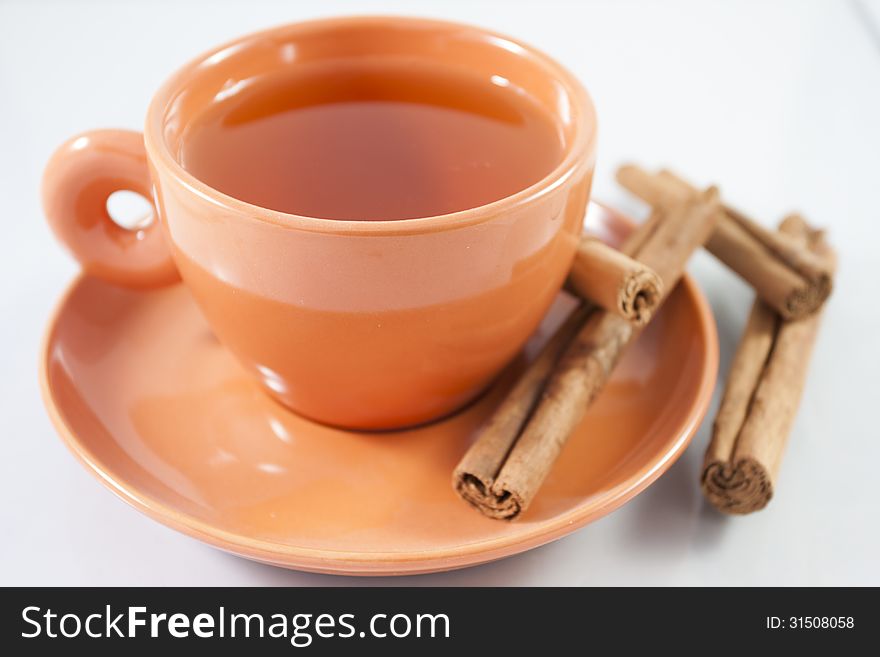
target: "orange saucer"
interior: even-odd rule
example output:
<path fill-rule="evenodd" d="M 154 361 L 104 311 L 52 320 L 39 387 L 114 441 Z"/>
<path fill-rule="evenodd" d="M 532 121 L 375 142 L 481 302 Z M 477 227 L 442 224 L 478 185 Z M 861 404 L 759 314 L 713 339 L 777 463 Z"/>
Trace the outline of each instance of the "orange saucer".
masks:
<path fill-rule="evenodd" d="M 259 561 L 309 571 L 365 575 L 418 573 L 458 568 L 508 556 L 561 537 L 622 505 L 660 476 L 684 450 L 707 410 L 717 370 L 717 338 L 709 306 L 691 279 L 684 280 L 628 354 L 572 438 L 531 508 L 515 523 L 487 520 L 456 497 L 450 484 L 451 472 L 476 430 L 498 402 L 512 375 L 509 371 L 482 399 L 454 416 L 429 426 L 386 434 L 363 434 L 326 427 L 298 417 L 265 396 L 214 338 L 186 289 L 180 285 L 149 292 L 118 288 L 83 275 L 68 290 L 51 321 L 41 355 L 40 372 L 45 404 L 66 445 L 117 496 L 160 522 L 227 551 Z M 587 227 L 614 240 L 626 231 L 626 221 L 592 204 Z M 562 295 L 525 352 L 531 355 L 560 319 L 571 300 Z"/>

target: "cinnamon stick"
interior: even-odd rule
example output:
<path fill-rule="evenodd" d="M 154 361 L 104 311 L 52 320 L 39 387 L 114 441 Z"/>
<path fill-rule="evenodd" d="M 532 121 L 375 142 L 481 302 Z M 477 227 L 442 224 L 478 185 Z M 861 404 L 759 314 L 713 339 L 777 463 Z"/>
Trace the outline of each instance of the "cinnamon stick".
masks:
<path fill-rule="evenodd" d="M 726 389 L 713 428 L 713 436 L 705 456 L 701 485 L 705 497 L 720 511 L 732 514 L 747 514 L 764 508 L 772 498 L 781 461 L 803 389 L 810 357 L 821 319 L 821 312 L 797 321 L 786 321 L 762 300 L 756 299 L 731 367 Z M 834 268 L 834 257 L 821 232 L 813 230 L 796 214 L 782 221 L 779 231 L 791 236 L 820 258 L 829 272 Z"/>
<path fill-rule="evenodd" d="M 598 309 L 590 313 L 561 353 L 557 361 L 537 387 L 540 396 L 511 394 L 497 410 L 453 472 L 453 485 L 462 498 L 489 518 L 514 519 L 527 508 L 551 469 L 564 444 L 592 401 L 597 397 L 626 348 L 639 332 L 634 325 L 614 312 Z M 663 282 L 661 300 L 677 283 L 692 252 L 704 243 L 713 230 L 718 214 L 718 195 L 714 188 L 654 211 L 650 219 L 637 229 L 624 246 L 625 251 L 656 271 Z M 533 382 L 542 379 L 532 371 L 544 368 L 545 364 L 530 367 L 525 376 Z M 535 394 L 531 385 L 522 384 Z"/>
<path fill-rule="evenodd" d="M 662 283 L 658 275 L 652 269 L 592 236 L 585 235 L 581 239 L 568 279 L 568 288 L 576 294 L 607 310 L 614 312 L 639 326 L 646 324 L 656 309 L 662 294 Z"/>
<path fill-rule="evenodd" d="M 534 360 L 518 379 L 482 430 L 478 441 L 470 449 L 455 471 L 454 486 L 464 498 L 476 506 L 478 500 L 482 499 L 499 469 L 499 464 L 509 453 L 521 428 L 532 411 L 551 372 L 559 357 L 594 309 L 591 305 L 582 302 L 571 313 L 544 346 Z M 486 505 L 485 512 L 492 517 L 501 518 L 516 514 L 515 500 L 501 496 L 497 499 L 491 498 L 491 504 Z"/>
<path fill-rule="evenodd" d="M 784 235 L 766 229 L 730 206 L 723 205 L 716 229 L 706 244 L 706 248 L 752 286 L 760 297 L 785 319 L 797 319 L 812 314 L 822 305 L 831 292 L 832 277 L 826 263 Z M 634 164 L 620 167 L 617 177 L 620 184 L 653 206 L 670 202 L 693 193 L 694 187 L 668 170 L 653 175 Z"/>

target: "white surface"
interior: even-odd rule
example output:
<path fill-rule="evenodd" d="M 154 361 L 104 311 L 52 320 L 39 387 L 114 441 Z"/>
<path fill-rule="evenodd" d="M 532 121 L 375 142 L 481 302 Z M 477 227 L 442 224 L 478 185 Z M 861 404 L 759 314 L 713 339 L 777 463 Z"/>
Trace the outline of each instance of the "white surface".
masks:
<path fill-rule="evenodd" d="M 617 512 L 558 542 L 493 564 L 446 574 L 398 579 L 393 583 L 422 585 L 749 584 L 880 584 L 877 470 L 880 440 L 876 426 L 880 329 L 872 267 L 877 268 L 880 174 L 880 6 L 839 1 L 741 2 L 333 2 L 15 2 L 0 0 L 0 192 L 3 234 L 0 405 L 4 436 L 0 472 L 0 584 L 252 584 L 331 585 L 381 582 L 287 572 L 226 555 L 155 523 L 120 502 L 73 460 L 57 438 L 42 408 L 35 376 L 38 345 L 50 309 L 77 269 L 46 228 L 37 197 L 41 170 L 53 148 L 72 133 L 94 127 L 140 127 L 150 95 L 175 67 L 208 47 L 254 29 L 314 16 L 350 13 L 404 13 L 451 18 L 492 27 L 531 42 L 561 60 L 585 82 L 597 102 L 601 126 L 599 171 L 593 196 L 638 209 L 612 181 L 614 167 L 626 160 L 669 165 L 703 183 L 720 182 L 727 197 L 769 225 L 795 207 L 825 227 L 841 253 L 842 267 L 811 368 L 810 379 L 782 471 L 777 497 L 764 512 L 741 518 L 723 518 L 705 506 L 697 487 L 698 469 L 709 436 L 705 425 L 683 458 L 648 491 Z M 710 297 L 717 315 L 724 373 L 752 298 L 748 289 L 707 255 L 700 254 L 691 267 Z"/>

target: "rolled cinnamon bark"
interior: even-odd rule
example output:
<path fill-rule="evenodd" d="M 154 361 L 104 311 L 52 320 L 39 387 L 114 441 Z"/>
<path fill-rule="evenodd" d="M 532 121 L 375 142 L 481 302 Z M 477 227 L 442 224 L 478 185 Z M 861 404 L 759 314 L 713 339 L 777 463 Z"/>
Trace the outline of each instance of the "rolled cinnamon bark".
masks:
<path fill-rule="evenodd" d="M 715 231 L 706 244 L 706 248 L 752 286 L 760 297 L 785 319 L 797 319 L 815 312 L 824 302 L 831 292 L 832 278 L 826 264 L 805 248 L 782 235 L 768 230 L 729 206 L 724 205 Z M 653 206 L 685 197 L 695 190 L 690 184 L 668 171 L 652 174 L 634 165 L 625 165 L 618 170 L 617 178 L 620 184 Z"/>
<path fill-rule="evenodd" d="M 568 279 L 568 288 L 579 296 L 640 326 L 647 323 L 658 305 L 662 294 L 662 283 L 658 275 L 652 269 L 592 236 L 582 236 Z"/>
<path fill-rule="evenodd" d="M 713 435 L 704 460 L 701 487 L 707 500 L 723 513 L 746 514 L 764 508 L 773 496 L 776 478 L 805 382 L 809 360 L 821 319 L 821 312 L 800 320 L 786 321 L 762 300 L 756 298 L 739 346 L 732 362 L 726 388 L 713 427 Z M 796 214 L 782 221 L 780 231 L 791 236 L 822 260 L 827 271 L 834 271 L 834 256 L 820 232 L 813 230 Z"/>
<path fill-rule="evenodd" d="M 533 410 L 549 377 L 561 354 L 594 310 L 594 306 L 582 302 L 565 320 L 518 379 L 482 430 L 478 439 L 471 447 L 455 470 L 453 484 L 461 497 L 490 517 L 497 518 L 507 518 L 518 514 L 517 501 L 510 497 L 492 495 L 491 486 L 526 421 Z"/>
<path fill-rule="evenodd" d="M 613 312 L 597 309 L 582 321 L 573 339 L 568 341 L 558 360 L 538 387 L 540 397 L 523 396 L 530 408 L 525 412 L 518 396 L 512 394 L 501 405 L 453 472 L 453 485 L 462 498 L 488 517 L 513 520 L 527 508 L 551 469 L 564 444 L 590 404 L 600 392 L 621 356 L 638 332 L 632 323 Z M 661 298 L 675 287 L 692 252 L 703 244 L 711 233 L 719 214 L 717 192 L 714 188 L 655 211 L 651 218 L 636 230 L 623 249 L 657 272 L 663 283 Z"/>

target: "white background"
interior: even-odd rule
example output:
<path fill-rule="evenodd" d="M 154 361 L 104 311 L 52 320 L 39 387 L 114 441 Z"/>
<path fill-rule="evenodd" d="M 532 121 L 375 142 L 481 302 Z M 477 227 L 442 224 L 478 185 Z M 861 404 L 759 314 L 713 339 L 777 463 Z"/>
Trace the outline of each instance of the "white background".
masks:
<path fill-rule="evenodd" d="M 248 31 L 309 17 L 351 13 L 407 13 L 473 22 L 519 37 L 549 52 L 579 75 L 593 95 L 600 115 L 599 167 L 594 196 L 631 209 L 639 209 L 613 182 L 614 167 L 627 160 L 672 167 L 701 183 L 718 182 L 726 197 L 770 226 L 792 208 L 827 228 L 843 260 L 775 497 L 768 509 L 748 517 L 722 518 L 703 503 L 696 483 L 709 428 L 705 425 L 681 460 L 650 489 L 622 509 L 558 542 L 493 564 L 446 574 L 398 579 L 394 583 L 423 585 L 750 584 L 880 584 L 878 509 L 880 320 L 877 303 L 880 242 L 880 3 L 822 1 L 526 2 L 257 2 L 0 2 L 0 287 L 0 529 L 0 584 L 215 585 L 330 585 L 384 582 L 297 573 L 260 565 L 219 552 L 161 526 L 122 504 L 76 463 L 53 432 L 39 399 L 36 372 L 38 344 L 52 306 L 76 271 L 75 263 L 54 241 L 42 217 L 37 193 L 42 168 L 53 148 L 74 132 L 97 127 L 140 127 L 150 95 L 174 68 L 207 48 Z M 707 291 L 717 317 L 724 374 L 752 299 L 748 289 L 707 255 L 699 254 L 690 268 Z"/>

